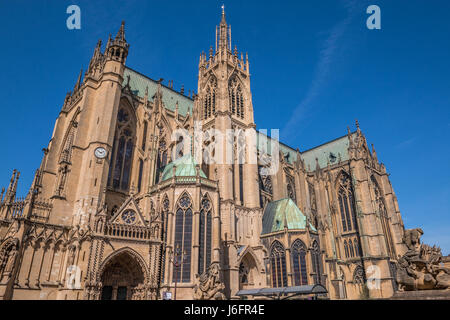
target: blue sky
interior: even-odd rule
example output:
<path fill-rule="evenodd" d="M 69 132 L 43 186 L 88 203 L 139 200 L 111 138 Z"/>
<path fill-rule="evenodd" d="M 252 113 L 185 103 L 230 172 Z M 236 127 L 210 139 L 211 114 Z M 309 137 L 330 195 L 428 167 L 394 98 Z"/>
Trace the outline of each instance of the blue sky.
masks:
<path fill-rule="evenodd" d="M 441 245 L 444 254 L 450 254 L 450 151 L 448 147 L 450 139 L 450 26 L 448 22 L 450 2 L 443 0 L 423 1 L 363 1 L 286 1 L 226 0 L 227 22 L 232 25 L 232 40 L 239 50 L 249 53 L 255 120 L 259 128 L 279 128 L 282 141 L 293 147 L 305 150 L 345 134 L 348 126 L 354 129 L 354 120 L 358 119 L 369 143 L 374 143 L 379 158 L 386 166 L 398 198 L 406 228 L 421 227 L 426 231 L 423 240 L 428 243 Z M 22 172 L 19 193 L 25 194 L 40 163 L 43 148 L 47 145 L 66 93 L 73 88 L 79 71 L 86 68 L 98 38 L 105 44 L 109 33 L 116 34 L 122 20 L 126 20 L 126 37 L 131 46 L 127 62 L 129 66 L 155 79 L 174 80 L 174 88 L 196 89 L 198 58 L 201 51 L 207 51 L 214 42 L 215 25 L 219 23 L 221 2 L 209 0 L 185 1 L 15 1 L 0 1 L 0 36 L 2 40 L 0 83 L 2 155 L 0 159 L 0 186 L 7 186 L 13 168 Z M 68 30 L 66 26 L 66 8 L 73 3 L 81 7 L 81 30 Z M 366 25 L 366 9 L 371 3 L 381 7 L 381 30 L 367 30 Z"/>

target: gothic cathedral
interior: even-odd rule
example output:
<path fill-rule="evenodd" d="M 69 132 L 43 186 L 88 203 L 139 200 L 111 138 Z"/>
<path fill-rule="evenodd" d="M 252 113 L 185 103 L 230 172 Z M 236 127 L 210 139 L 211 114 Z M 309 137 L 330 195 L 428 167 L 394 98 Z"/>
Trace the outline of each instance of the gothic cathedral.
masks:
<path fill-rule="evenodd" d="M 80 75 L 72 91 L 68 93 L 55 124 L 53 133 L 26 198 L 15 197 L 20 173 L 14 170 L 8 189 L 2 191 L 0 211 L 0 299 L 123 299 L 163 299 L 170 292 L 172 299 L 235 299 L 240 290 L 302 286 L 320 284 L 326 288 L 329 299 L 358 299 L 365 294 L 375 298 L 391 297 L 396 289 L 395 273 L 398 258 L 408 250 L 403 241 L 405 232 L 397 200 L 384 165 L 379 162 L 374 147 L 370 149 L 358 124 L 355 131 L 348 130 L 343 136 L 309 150 L 301 151 L 280 143 L 274 148 L 275 139 L 256 129 L 250 84 L 249 58 L 231 46 L 231 31 L 223 12 L 216 34 L 216 46 L 200 56 L 197 93 L 176 92 L 171 82 L 167 86 L 127 67 L 126 61 L 129 50 L 123 22 L 115 38 L 108 38 L 105 50 L 98 41 L 86 72 Z M 375 274 L 379 282 L 378 286 L 368 288 L 366 280 Z M 232 132 L 226 138 L 218 139 L 216 133 Z M 215 161 L 204 161 L 206 153 Z M 203 138 L 197 143 L 198 130 Z M 276 170 L 269 170 L 276 163 Z"/>

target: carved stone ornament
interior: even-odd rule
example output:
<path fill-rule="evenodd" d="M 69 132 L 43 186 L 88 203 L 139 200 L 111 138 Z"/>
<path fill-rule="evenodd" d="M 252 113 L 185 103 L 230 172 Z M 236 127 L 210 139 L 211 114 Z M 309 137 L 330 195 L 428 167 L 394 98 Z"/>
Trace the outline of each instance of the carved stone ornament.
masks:
<path fill-rule="evenodd" d="M 201 275 L 196 277 L 194 288 L 194 300 L 221 300 L 225 299 L 223 292 L 224 286 L 223 282 L 219 263 L 216 262 L 211 264 L 207 271 Z"/>
<path fill-rule="evenodd" d="M 422 229 L 417 229 L 405 230 L 403 241 L 408 248 L 408 250 L 403 256 L 399 256 L 397 266 L 396 279 L 400 291 L 427 290 L 440 289 L 445 289 L 450 290 L 450 268 L 445 268 L 442 264 L 442 256 L 441 249 L 433 245 L 433 247 L 420 243 L 420 238 L 423 233 Z"/>

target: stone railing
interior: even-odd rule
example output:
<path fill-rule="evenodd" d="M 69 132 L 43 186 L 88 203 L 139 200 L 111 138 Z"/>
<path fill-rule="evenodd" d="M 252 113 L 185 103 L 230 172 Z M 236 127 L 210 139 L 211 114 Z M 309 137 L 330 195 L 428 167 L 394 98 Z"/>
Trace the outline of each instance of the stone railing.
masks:
<path fill-rule="evenodd" d="M 148 227 L 142 226 L 136 226 L 132 225 L 130 226 L 126 225 L 110 224 L 105 225 L 105 235 L 116 238 L 124 238 L 136 240 L 149 240 L 154 238 L 154 230 Z"/>

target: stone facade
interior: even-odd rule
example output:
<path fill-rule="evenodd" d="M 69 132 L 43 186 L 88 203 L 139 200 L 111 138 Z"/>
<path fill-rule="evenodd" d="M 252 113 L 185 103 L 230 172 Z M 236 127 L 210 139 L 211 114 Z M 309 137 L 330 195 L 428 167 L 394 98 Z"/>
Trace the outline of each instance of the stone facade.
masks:
<path fill-rule="evenodd" d="M 222 12 L 222 20 L 216 30 L 216 47 L 200 55 L 197 94 L 174 91 L 171 82 L 166 86 L 126 67 L 129 48 L 123 23 L 115 38 L 109 38 L 104 52 L 99 40 L 85 75 L 81 73 L 73 90 L 67 94 L 39 168 L 26 199 L 16 198 L 16 191 L 20 173 L 15 171 L 6 192 L 2 192 L 0 212 L 0 299 L 160 299 L 169 291 L 179 299 L 231 299 L 242 289 L 301 285 L 319 283 L 327 287 L 330 299 L 390 298 L 396 289 L 395 272 L 399 256 L 403 256 L 408 249 L 404 242 L 404 228 L 396 197 L 384 165 L 379 162 L 374 148 L 370 149 L 360 128 L 337 139 L 303 152 L 280 143 L 279 152 L 256 149 L 257 162 L 249 161 L 252 156 L 245 132 L 250 132 L 260 141 L 273 142 L 268 136 L 255 130 L 248 58 L 231 47 L 231 31 Z M 223 132 L 234 129 L 232 156 L 219 152 L 212 130 Z M 199 124 L 204 135 L 200 148 L 179 149 L 179 142 L 193 136 Z M 201 155 L 206 151 L 215 155 L 216 162 L 203 164 Z M 277 160 L 278 170 L 270 174 L 261 174 Z M 379 283 L 375 286 L 365 286 L 366 281 L 374 277 Z M 247 151 L 241 152 L 238 145 L 247 145 Z M 186 136 L 176 135 L 184 129 Z"/>

